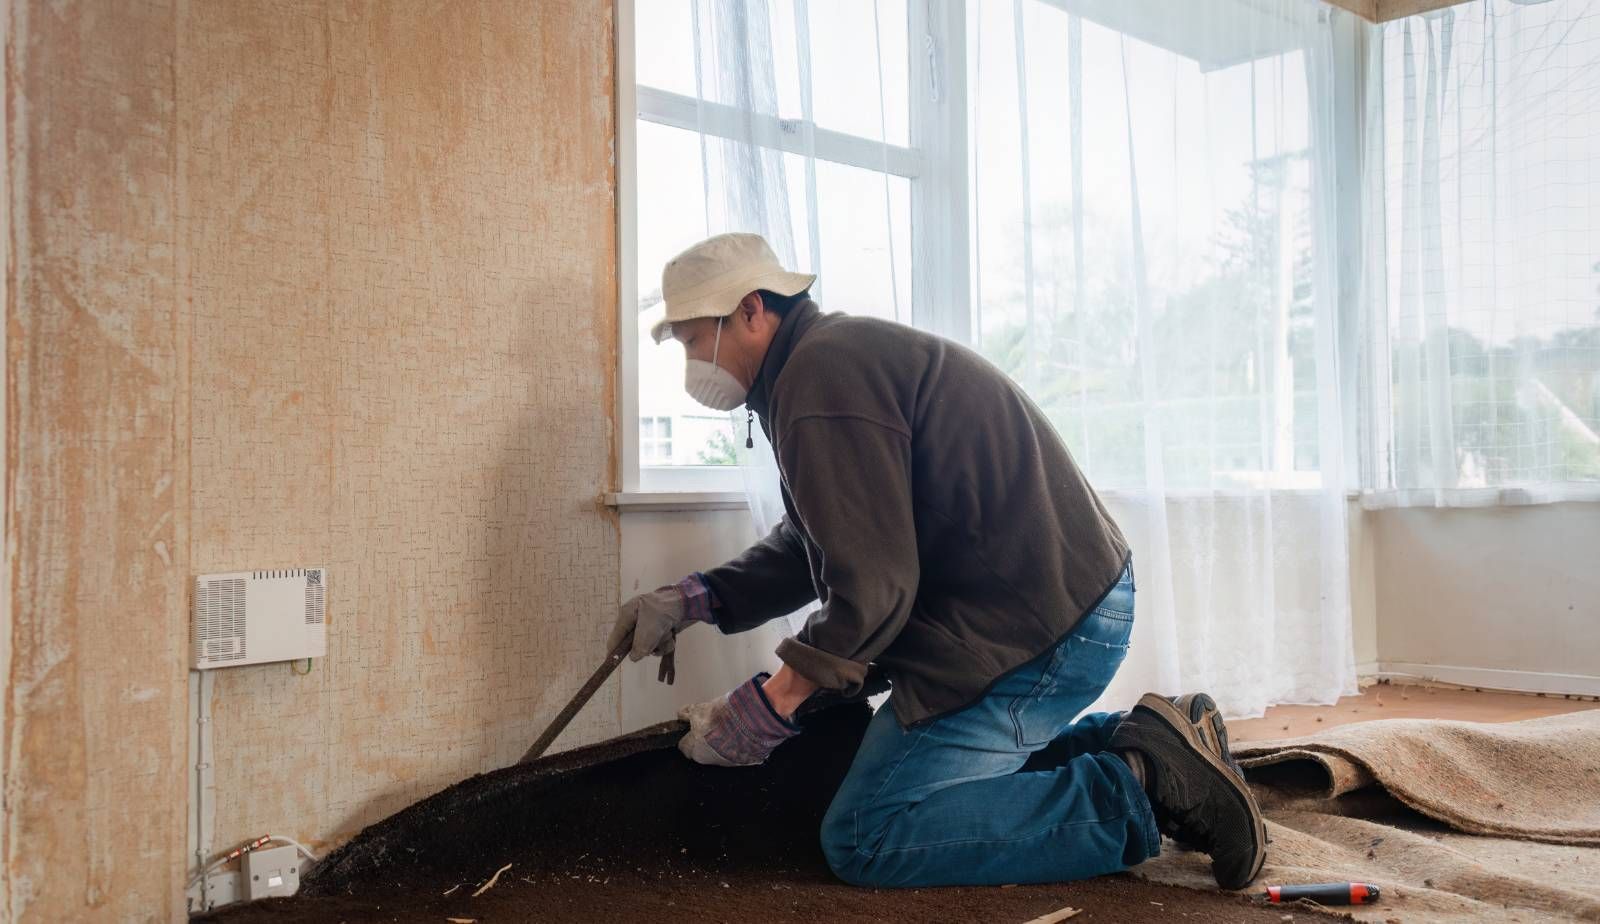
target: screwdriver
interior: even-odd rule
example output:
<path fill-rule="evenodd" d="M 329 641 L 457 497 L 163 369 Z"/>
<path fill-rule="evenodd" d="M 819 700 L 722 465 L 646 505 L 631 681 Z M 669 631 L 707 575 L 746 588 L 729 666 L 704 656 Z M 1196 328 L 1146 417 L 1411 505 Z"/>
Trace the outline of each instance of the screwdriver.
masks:
<path fill-rule="evenodd" d="M 1325 905 L 1355 905 L 1370 904 L 1379 900 L 1380 892 L 1378 886 L 1357 882 L 1340 882 L 1302 885 L 1270 886 L 1266 888 L 1265 899 L 1272 903 L 1290 902 L 1306 899 Z"/>

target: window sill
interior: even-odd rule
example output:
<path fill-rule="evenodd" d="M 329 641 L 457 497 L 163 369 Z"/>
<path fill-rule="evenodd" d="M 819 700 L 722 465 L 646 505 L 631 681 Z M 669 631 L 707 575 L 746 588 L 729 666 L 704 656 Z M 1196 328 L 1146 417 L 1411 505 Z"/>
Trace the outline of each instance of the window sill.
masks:
<path fill-rule="evenodd" d="M 741 491 L 636 491 L 632 492 L 609 492 L 600 496 L 600 505 L 625 513 L 632 512 L 666 512 L 689 511 L 748 510 L 746 495 Z M 1099 492 L 1101 496 L 1115 500 L 1136 502 L 1144 497 L 1141 493 L 1112 489 Z M 1217 493 L 1195 492 L 1192 497 L 1218 497 Z M 1273 493 L 1289 493 L 1314 494 L 1318 491 L 1287 491 L 1281 490 Z M 1359 492 L 1349 491 L 1346 496 L 1353 501 L 1360 497 Z"/>
<path fill-rule="evenodd" d="M 641 512 L 712 511 L 719 510 L 748 510 L 747 498 L 743 492 L 689 491 L 666 491 L 662 492 L 610 492 L 601 496 L 601 504 L 624 513 Z"/>
<path fill-rule="evenodd" d="M 1545 485 L 1434 489 L 1387 489 L 1363 491 L 1360 495 L 1361 506 L 1368 511 L 1410 507 L 1437 508 L 1509 507 L 1535 506 L 1558 503 L 1600 501 L 1600 484 L 1589 482 L 1560 482 Z"/>

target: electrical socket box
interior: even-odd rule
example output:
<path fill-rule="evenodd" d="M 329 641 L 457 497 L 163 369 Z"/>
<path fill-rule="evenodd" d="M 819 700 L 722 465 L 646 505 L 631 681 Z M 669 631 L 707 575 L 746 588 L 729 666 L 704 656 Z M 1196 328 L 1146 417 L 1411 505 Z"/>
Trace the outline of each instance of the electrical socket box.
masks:
<path fill-rule="evenodd" d="M 322 657 L 326 655 L 326 568 L 317 567 L 201 575 L 196 578 L 193 603 L 192 664 L 196 670 Z"/>
<path fill-rule="evenodd" d="M 241 878 L 243 882 L 246 900 L 253 901 L 269 897 L 294 895 L 298 889 L 301 858 L 296 848 L 289 846 L 257 849 L 243 855 L 241 866 Z"/>

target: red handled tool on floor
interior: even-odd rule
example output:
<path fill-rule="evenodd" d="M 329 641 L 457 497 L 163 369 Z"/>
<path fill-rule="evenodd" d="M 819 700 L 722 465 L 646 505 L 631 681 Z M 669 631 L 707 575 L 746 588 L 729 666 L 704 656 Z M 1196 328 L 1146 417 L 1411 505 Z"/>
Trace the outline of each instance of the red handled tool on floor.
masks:
<path fill-rule="evenodd" d="M 1362 905 L 1377 902 L 1381 894 L 1378 886 L 1357 882 L 1340 882 L 1302 885 L 1268 886 L 1264 896 L 1269 903 L 1292 902 L 1305 898 L 1322 905 Z"/>

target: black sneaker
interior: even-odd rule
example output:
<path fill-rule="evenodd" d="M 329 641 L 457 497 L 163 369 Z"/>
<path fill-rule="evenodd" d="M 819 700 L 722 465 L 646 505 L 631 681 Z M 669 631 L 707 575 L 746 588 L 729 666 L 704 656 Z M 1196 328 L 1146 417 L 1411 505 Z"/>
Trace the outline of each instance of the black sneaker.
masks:
<path fill-rule="evenodd" d="M 1220 757 L 1241 782 L 1246 782 L 1242 767 L 1234 760 L 1230 752 L 1226 727 L 1214 700 L 1207 694 L 1201 692 L 1168 698 L 1180 712 L 1185 714 L 1205 748 Z M 1174 817 L 1167 817 L 1157 826 L 1161 833 L 1181 843 L 1187 843 Z"/>
<path fill-rule="evenodd" d="M 1266 834 L 1263 820 L 1250 790 L 1221 757 L 1205 744 L 1195 726 L 1172 701 L 1156 694 L 1146 694 L 1115 729 L 1109 746 L 1112 751 L 1136 751 L 1143 765 L 1143 783 L 1160 827 L 1171 827 L 1179 837 L 1211 856 L 1213 875 L 1221 888 L 1232 890 L 1243 889 L 1258 875 L 1266 856 Z"/>

